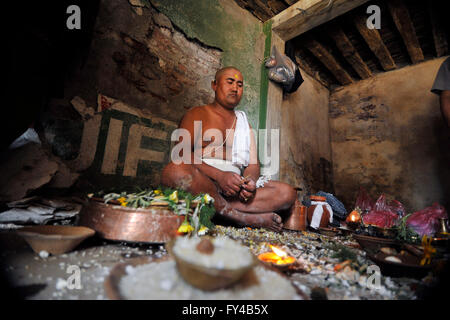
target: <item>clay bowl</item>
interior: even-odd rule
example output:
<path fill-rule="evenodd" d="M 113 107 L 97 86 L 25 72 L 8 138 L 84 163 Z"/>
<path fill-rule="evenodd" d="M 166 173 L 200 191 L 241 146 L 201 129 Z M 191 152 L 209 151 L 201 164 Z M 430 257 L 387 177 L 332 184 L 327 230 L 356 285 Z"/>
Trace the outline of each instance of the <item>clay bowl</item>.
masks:
<path fill-rule="evenodd" d="M 393 246 L 399 245 L 398 241 L 391 239 L 376 237 L 369 236 L 358 234 L 352 234 L 352 236 L 359 244 L 364 250 L 377 251 L 382 247 Z"/>
<path fill-rule="evenodd" d="M 21 228 L 17 232 L 31 247 L 36 253 L 43 251 L 47 251 L 47 252 L 55 255 L 64 253 L 72 250 L 84 240 L 94 235 L 95 231 L 87 227 L 75 226 L 64 226 L 43 225 L 39 226 L 33 226 Z"/>
<path fill-rule="evenodd" d="M 389 255 L 382 252 L 379 252 L 375 254 L 368 254 L 368 257 L 377 264 L 380 268 L 382 274 L 386 276 L 397 277 L 407 277 L 420 279 L 427 275 L 430 270 L 432 269 L 432 265 L 421 266 L 420 263 L 421 258 L 407 252 L 403 255 L 398 254 L 394 256 L 401 260 L 401 262 L 394 262 L 385 260 Z"/>
<path fill-rule="evenodd" d="M 339 233 L 339 229 L 330 227 L 332 228 L 319 228 L 319 233 L 323 235 L 325 235 L 331 237 L 337 236 Z"/>
<path fill-rule="evenodd" d="M 291 266 L 295 265 L 297 262 L 295 258 L 292 262 L 280 264 L 278 264 L 269 260 L 264 259 L 264 257 L 266 254 L 270 254 L 272 252 L 264 252 L 266 253 L 261 253 L 258 257 L 259 262 L 263 264 L 272 269 L 275 269 L 281 271 L 285 271 L 289 270 Z"/>
<path fill-rule="evenodd" d="M 354 230 L 344 227 L 340 227 L 336 228 L 341 232 L 341 234 L 345 236 L 350 235 L 354 233 Z"/>
<path fill-rule="evenodd" d="M 198 264 L 191 263 L 174 253 L 173 249 L 176 239 L 166 242 L 166 248 L 169 253 L 175 260 L 178 271 L 184 280 L 191 285 L 202 290 L 208 291 L 212 291 L 226 288 L 237 282 L 248 272 L 252 269 L 257 262 L 252 254 L 253 259 L 251 263 L 236 269 L 222 269 L 206 267 Z M 231 252 L 229 257 L 233 257 Z"/>
<path fill-rule="evenodd" d="M 450 237 L 436 237 L 432 239 L 432 246 L 435 246 L 440 248 L 444 250 L 445 251 L 450 252 Z"/>
<path fill-rule="evenodd" d="M 119 263 L 114 266 L 105 280 L 104 284 L 105 292 L 108 298 L 112 300 L 126 300 L 120 289 L 120 283 L 127 274 L 126 270 L 128 266 L 135 267 L 151 263 L 157 263 L 173 259 L 169 254 L 161 258 L 143 257 L 134 258 L 122 263 Z M 250 269 L 240 280 L 245 286 L 251 286 L 258 283 L 258 279 Z M 281 272 L 277 269 L 271 268 L 265 264 L 257 262 L 259 266 L 262 266 L 268 270 L 272 271 L 287 279 L 286 275 Z M 298 286 L 293 283 L 292 284 L 298 295 L 302 297 L 305 300 L 310 300 L 309 296 L 304 293 Z M 269 296 L 264 299 L 276 299 L 276 297 Z"/>

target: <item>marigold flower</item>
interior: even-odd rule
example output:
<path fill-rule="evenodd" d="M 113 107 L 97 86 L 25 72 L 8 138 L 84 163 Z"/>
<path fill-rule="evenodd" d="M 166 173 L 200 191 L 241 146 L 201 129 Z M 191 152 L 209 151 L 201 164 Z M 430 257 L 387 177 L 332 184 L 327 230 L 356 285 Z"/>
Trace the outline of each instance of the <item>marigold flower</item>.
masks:
<path fill-rule="evenodd" d="M 431 256 L 435 253 L 436 253 L 436 249 L 432 247 L 431 242 L 432 242 L 432 238 L 431 237 L 427 237 L 427 235 L 424 235 L 422 239 L 422 244 L 424 248 L 424 255 L 422 259 L 421 260 L 420 265 L 424 266 L 422 265 L 430 264 L 432 259 L 431 260 Z"/>
<path fill-rule="evenodd" d="M 188 233 L 193 231 L 194 229 L 189 223 L 185 221 L 186 222 L 183 222 L 180 226 L 177 231 L 181 233 Z"/>
<path fill-rule="evenodd" d="M 209 229 L 205 226 L 201 226 L 198 232 L 196 233 L 200 236 L 205 235 Z"/>
<path fill-rule="evenodd" d="M 126 206 L 128 202 L 125 201 L 128 200 L 124 197 L 121 197 L 116 200 L 119 201 L 121 205 L 122 206 Z"/>
<path fill-rule="evenodd" d="M 214 200 L 209 194 L 205 194 L 203 197 L 205 204 L 209 204 L 209 203 L 214 201 Z"/>
<path fill-rule="evenodd" d="M 178 203 L 178 191 L 174 191 L 169 197 L 169 200 L 173 201 L 177 203 Z"/>

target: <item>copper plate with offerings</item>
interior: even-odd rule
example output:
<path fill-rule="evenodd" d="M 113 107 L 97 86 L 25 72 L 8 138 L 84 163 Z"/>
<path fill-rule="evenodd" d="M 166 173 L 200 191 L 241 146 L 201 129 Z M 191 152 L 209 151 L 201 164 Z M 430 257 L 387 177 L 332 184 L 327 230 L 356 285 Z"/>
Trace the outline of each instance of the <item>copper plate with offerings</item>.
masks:
<path fill-rule="evenodd" d="M 181 215 L 177 215 L 166 206 L 152 206 L 145 208 L 134 208 L 126 207 L 115 204 L 105 203 L 100 199 L 90 199 L 80 213 L 80 218 L 79 225 L 88 227 L 94 229 L 99 237 L 110 240 L 131 242 L 154 243 L 165 243 L 174 238 L 178 229 L 185 217 Z"/>

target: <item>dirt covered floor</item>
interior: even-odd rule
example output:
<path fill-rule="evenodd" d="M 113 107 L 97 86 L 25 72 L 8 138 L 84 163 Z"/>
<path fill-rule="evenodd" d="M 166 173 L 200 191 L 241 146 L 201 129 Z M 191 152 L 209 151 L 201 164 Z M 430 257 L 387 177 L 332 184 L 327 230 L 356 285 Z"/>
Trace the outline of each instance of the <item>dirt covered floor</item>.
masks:
<path fill-rule="evenodd" d="M 270 250 L 270 244 L 278 247 L 297 259 L 297 264 L 282 272 L 291 280 L 292 284 L 302 291 L 306 299 L 354 300 L 367 299 L 371 300 L 418 299 L 424 286 L 431 285 L 434 279 L 430 274 L 421 279 L 387 277 L 377 272 L 376 265 L 366 257 L 366 254 L 350 236 L 328 236 L 311 232 L 285 231 L 281 233 L 270 232 L 264 229 L 257 229 L 216 226 L 212 236 L 225 235 L 246 245 L 256 255 Z M 2 251 L 1 260 L 2 275 L 7 279 L 17 297 L 34 300 L 73 299 L 99 300 L 108 299 L 104 286 L 104 282 L 116 264 L 127 262 L 138 257 L 162 258 L 168 254 L 163 245 L 137 244 L 107 241 L 95 237 L 88 239 L 71 252 L 56 256 L 35 253 L 14 231 L 1 231 L 0 235 Z M 74 278 L 78 273 L 79 277 L 78 282 Z"/>

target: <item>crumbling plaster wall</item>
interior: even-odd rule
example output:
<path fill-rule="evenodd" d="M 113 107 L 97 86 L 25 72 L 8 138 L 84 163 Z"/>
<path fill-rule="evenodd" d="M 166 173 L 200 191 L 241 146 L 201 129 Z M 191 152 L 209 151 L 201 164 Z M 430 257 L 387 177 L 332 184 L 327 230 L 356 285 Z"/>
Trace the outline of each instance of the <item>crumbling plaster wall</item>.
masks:
<path fill-rule="evenodd" d="M 237 5 L 234 0 L 211 0 L 207 1 L 189 0 L 149 0 L 155 7 L 170 18 L 174 24 L 181 28 L 189 39 L 195 39 L 212 47 L 222 49 L 222 66 L 235 66 L 242 71 L 244 78 L 244 94 L 238 109 L 245 111 L 253 128 L 257 129 L 259 125 L 259 104 L 261 67 L 264 57 L 264 36 L 262 32 L 262 23 L 251 14 Z"/>
<path fill-rule="evenodd" d="M 280 179 L 296 187 L 302 188 L 301 194 L 310 194 L 320 191 L 333 192 L 331 157 L 331 150 L 328 115 L 329 95 L 329 90 L 306 73 L 301 70 L 304 81 L 296 92 L 287 95 L 283 98 L 282 109 L 282 121 L 280 137 Z"/>
<path fill-rule="evenodd" d="M 161 168 L 170 160 L 170 135 L 188 108 L 213 102 L 214 95 L 210 85 L 218 68 L 227 65 L 233 65 L 241 69 L 245 78 L 244 97 L 239 108 L 247 111 L 251 125 L 258 129 L 260 64 L 263 59 L 263 43 L 262 24 L 254 17 L 231 0 L 203 1 L 177 1 L 117 0 L 111 1 L 101 0 L 89 54 L 83 64 L 76 67 L 65 84 L 64 98 L 52 100 L 40 120 L 43 127 L 45 140 L 55 154 L 68 163 L 73 171 L 83 173 L 79 187 L 94 190 L 120 186 L 124 189 L 135 186 L 155 186 L 159 184 Z"/>
<path fill-rule="evenodd" d="M 330 123 L 332 146 L 334 184 L 337 196 L 349 207 L 353 207 L 360 185 L 368 190 L 373 199 L 383 193 L 389 194 L 404 204 L 408 212 L 420 210 L 436 201 L 449 208 L 450 192 L 450 136 L 441 116 L 438 97 L 430 92 L 435 76 L 444 58 L 440 58 L 378 75 L 372 78 L 358 82 L 331 93 L 330 100 Z"/>

